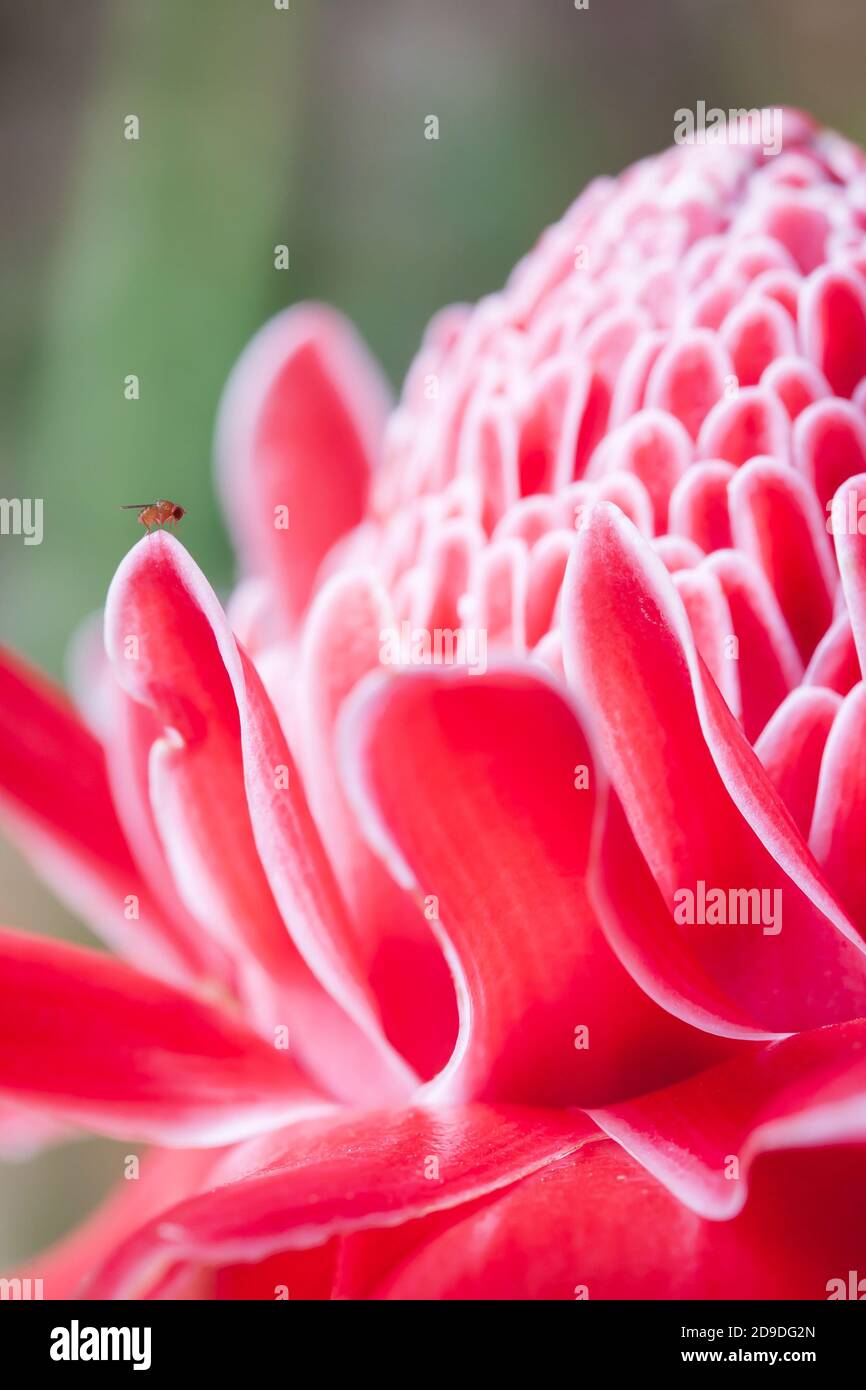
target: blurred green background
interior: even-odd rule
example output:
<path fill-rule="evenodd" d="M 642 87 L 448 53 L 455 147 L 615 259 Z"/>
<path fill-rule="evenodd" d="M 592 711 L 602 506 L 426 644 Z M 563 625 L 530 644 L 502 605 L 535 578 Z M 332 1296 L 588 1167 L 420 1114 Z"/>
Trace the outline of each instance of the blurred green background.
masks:
<path fill-rule="evenodd" d="M 233 563 L 212 488 L 210 456 L 213 418 L 224 378 L 248 338 L 271 312 L 308 296 L 330 300 L 353 319 L 398 386 L 429 316 L 446 301 L 476 298 L 501 284 L 513 263 L 588 181 L 671 142 L 677 107 L 797 104 L 862 142 L 866 136 L 866 5 L 852 0 L 593 0 L 581 11 L 569 0 L 291 0 L 287 12 L 264 0 L 0 0 L 0 493 L 44 498 L 44 544 L 26 548 L 17 537 L 0 538 L 0 638 L 60 675 L 68 637 L 83 617 L 99 607 L 116 564 L 140 533 L 121 503 L 169 495 L 189 508 L 182 537 L 217 587 L 229 584 Z M 51 1240 L 90 1207 L 118 1172 L 124 1147 L 87 1142 L 46 1154 L 28 1166 L 0 1167 L 0 1265 Z M 86 929 L 64 914 L 9 847 L 0 847 L 0 921 L 87 940 Z M 141 399 L 126 402 L 122 385 L 129 372 L 140 377 Z M 292 268 L 274 270 L 273 249 L 288 244 Z M 424 140 L 425 117 L 439 117 L 440 141 Z M 139 118 L 140 140 L 124 140 L 124 118 Z"/>

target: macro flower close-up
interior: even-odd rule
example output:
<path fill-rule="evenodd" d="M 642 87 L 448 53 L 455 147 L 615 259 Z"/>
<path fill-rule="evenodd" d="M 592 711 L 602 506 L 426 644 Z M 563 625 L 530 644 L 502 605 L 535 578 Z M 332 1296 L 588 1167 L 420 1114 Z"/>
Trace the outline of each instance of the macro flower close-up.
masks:
<path fill-rule="evenodd" d="M 130 548 L 105 580 L 104 610 L 72 634 L 71 692 L 8 646 L 0 657 L 0 812 L 5 833 L 38 877 L 101 941 L 85 946 L 6 924 L 0 929 L 0 1150 L 19 1159 L 98 1134 L 132 1149 L 110 1193 L 54 1244 L 6 1266 L 4 1288 L 35 1287 L 46 1300 L 829 1300 L 866 1298 L 866 685 L 866 154 L 801 111 L 768 108 L 716 139 L 673 136 L 669 148 L 590 182 L 518 262 L 502 289 L 434 315 L 397 396 L 348 317 L 323 302 L 292 302 L 257 331 L 228 376 L 215 417 L 213 482 L 236 553 L 236 583 L 213 582 L 184 542 L 196 514 L 183 495 L 105 506 Z"/>

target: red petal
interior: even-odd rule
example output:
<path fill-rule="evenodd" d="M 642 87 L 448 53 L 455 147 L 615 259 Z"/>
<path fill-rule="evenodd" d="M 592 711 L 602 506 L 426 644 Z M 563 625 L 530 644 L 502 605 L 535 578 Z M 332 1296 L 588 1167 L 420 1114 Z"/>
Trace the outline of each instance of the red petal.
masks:
<path fill-rule="evenodd" d="M 9 653 L 0 650 L 0 792 L 8 830 L 69 908 L 89 921 L 113 947 L 145 968 L 177 981 L 187 978 L 196 966 L 196 955 L 158 908 L 135 865 L 112 802 L 102 747 L 79 719 L 61 691 Z"/>
<path fill-rule="evenodd" d="M 348 324 L 334 311 L 318 305 L 302 305 L 280 315 L 263 328 L 243 354 L 227 386 L 220 413 L 217 447 L 228 521 L 247 569 L 271 578 L 287 625 L 294 625 L 308 602 L 318 567 L 331 545 L 363 518 L 370 470 L 381 441 L 389 399 L 381 377 Z M 288 508 L 287 526 L 277 527 L 277 508 Z"/>
<path fill-rule="evenodd" d="M 329 579 L 315 599 L 305 628 L 300 686 L 304 770 L 311 806 L 359 934 L 365 970 L 377 994 L 387 1035 L 423 1076 L 431 1076 L 443 1066 L 453 1047 L 457 1024 L 453 985 L 441 953 L 417 904 L 397 885 L 365 843 L 335 768 L 334 726 L 342 704 L 359 680 L 370 670 L 379 668 L 381 645 L 395 622 L 385 593 L 373 575 L 354 571 Z"/>
<path fill-rule="evenodd" d="M 846 697 L 829 733 L 821 764 L 810 837 L 810 846 L 845 908 L 862 932 L 866 936 L 866 866 L 863 851 L 866 840 L 866 767 L 863 756 L 864 739 L 866 735 L 866 687 L 860 682 Z"/>
<path fill-rule="evenodd" d="M 218 1145 L 327 1107 L 287 1055 L 259 1039 L 223 1012 L 96 952 L 0 928 L 0 1090 L 27 1105 L 103 1133 L 170 1144 Z"/>
<path fill-rule="evenodd" d="M 866 1006 L 866 955 L 854 930 L 826 887 L 809 852 L 698 656 L 675 588 L 649 547 L 617 510 L 600 504 L 586 516 L 565 582 L 562 623 L 566 671 L 597 712 L 602 752 L 613 783 L 669 912 L 687 908 L 691 892 L 697 918 L 701 883 L 709 891 L 761 890 L 782 896 L 766 899 L 785 911 L 771 925 L 762 909 L 761 924 L 675 923 L 656 914 L 643 925 L 634 917 L 616 949 L 632 951 L 626 963 L 655 997 L 667 988 L 666 1006 L 680 1010 L 702 1004 L 696 970 L 732 1001 L 735 1014 L 771 1031 L 785 1031 L 854 1017 Z"/>
<path fill-rule="evenodd" d="M 575 1148 L 589 1129 L 586 1119 L 551 1112 L 476 1105 L 378 1112 L 296 1125 L 262 1144 L 250 1145 L 231 1156 L 222 1184 L 202 1196 L 183 1203 L 131 1236 L 94 1276 L 88 1296 L 122 1298 L 151 1281 L 160 1265 L 189 1259 L 214 1264 L 265 1259 L 284 1249 L 301 1250 L 324 1244 L 331 1236 L 376 1227 L 390 1227 L 465 1203 L 517 1181 Z"/>
<path fill-rule="evenodd" d="M 212 1297 L 219 1301 L 279 1301 L 287 1299 L 294 1301 L 321 1301 L 331 1299 L 337 1259 L 339 1241 L 335 1239 L 322 1246 L 308 1251 L 281 1251 L 260 1262 L 225 1266 L 214 1271 Z"/>
<path fill-rule="evenodd" d="M 826 1299 L 838 1280 L 849 1287 L 849 1270 L 861 1269 L 866 1227 L 862 1199 L 863 1150 L 839 1148 L 764 1159 L 755 1169 L 749 1206 L 737 1219 L 725 1222 L 704 1220 L 675 1199 L 612 1141 L 590 1139 L 575 1154 L 542 1170 L 425 1245 L 382 1282 L 374 1297 L 398 1300 L 771 1299 Z"/>
<path fill-rule="evenodd" d="M 236 971 L 229 955 L 208 933 L 202 931 L 196 919 L 186 908 L 178 892 L 158 831 L 149 792 L 149 767 L 151 750 L 160 733 L 160 726 L 149 709 L 130 698 L 115 680 L 106 658 L 107 676 L 104 698 L 107 712 L 105 746 L 109 782 L 119 818 L 136 860 L 168 920 L 172 922 L 194 966 L 187 981 L 212 981 L 223 993 L 237 994 Z"/>
<path fill-rule="evenodd" d="M 597 1122 L 685 1204 L 705 1217 L 716 1220 L 732 1217 L 746 1205 L 751 1167 L 760 1155 L 783 1150 L 866 1142 L 866 1020 L 860 1020 L 808 1032 L 736 1057 L 678 1085 L 592 1114 Z"/>

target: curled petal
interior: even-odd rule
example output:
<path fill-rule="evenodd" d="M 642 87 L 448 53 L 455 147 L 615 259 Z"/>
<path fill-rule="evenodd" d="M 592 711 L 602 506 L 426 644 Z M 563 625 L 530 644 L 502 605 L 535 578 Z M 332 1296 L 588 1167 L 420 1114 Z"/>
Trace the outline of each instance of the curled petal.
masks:
<path fill-rule="evenodd" d="M 654 913 L 643 927 L 637 919 L 616 947 L 647 989 L 668 987 L 667 1008 L 698 1004 L 696 969 L 731 1000 L 733 1014 L 771 1031 L 786 1031 L 856 1017 L 866 1005 L 866 952 L 696 652 L 686 618 L 672 582 L 646 544 L 617 510 L 600 504 L 586 517 L 566 576 L 562 621 L 566 673 L 597 712 L 600 745 L 614 786 L 670 915 L 666 922 Z M 713 891 L 716 909 L 707 911 L 706 890 Z M 758 919 L 754 898 L 764 903 Z"/>
<path fill-rule="evenodd" d="M 326 1069 L 330 1086 L 395 1087 L 404 1095 L 411 1082 L 405 1067 L 385 1045 L 344 904 L 306 801 L 303 786 L 274 710 L 251 661 L 236 644 L 217 599 L 190 557 L 173 537 L 162 535 L 144 539 L 123 561 L 113 581 L 106 605 L 106 643 L 117 677 L 131 696 L 150 709 L 162 734 L 149 755 L 151 797 L 162 842 L 187 908 L 239 964 L 249 1001 L 266 1025 L 290 1024 L 294 1043 L 309 1066 Z"/>
<path fill-rule="evenodd" d="M 372 677 L 356 692 L 343 718 L 342 747 L 348 785 L 362 825 L 393 873 L 422 899 L 455 975 L 462 1026 L 449 1067 L 429 1086 L 429 1097 L 585 1105 L 593 1094 L 627 1094 L 645 1085 L 647 1076 L 700 1066 L 715 1043 L 679 1025 L 649 1003 L 610 952 L 586 892 L 591 841 L 605 782 L 584 730 L 560 690 L 532 666 L 479 673 L 460 671 L 414 672 L 392 680 Z"/>

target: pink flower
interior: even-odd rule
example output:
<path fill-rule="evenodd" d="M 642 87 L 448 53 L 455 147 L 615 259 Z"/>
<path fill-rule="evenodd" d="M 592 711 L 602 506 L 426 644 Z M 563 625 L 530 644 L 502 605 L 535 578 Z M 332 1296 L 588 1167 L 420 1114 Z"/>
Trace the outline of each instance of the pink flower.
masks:
<path fill-rule="evenodd" d="M 319 307 L 294 308 L 266 327 L 244 355 L 227 389 L 217 434 L 221 481 L 244 572 L 227 613 L 178 539 L 143 538 L 124 559 L 107 595 L 104 649 L 79 643 L 86 715 L 10 656 L 2 664 L 2 799 L 12 828 L 48 880 L 106 937 L 120 959 L 4 930 L 0 934 L 0 1128 L 16 1140 L 47 1141 L 68 1125 L 153 1144 L 141 1173 L 63 1245 L 30 1263 L 49 1296 L 528 1298 L 836 1296 L 866 1249 L 866 871 L 866 691 L 866 223 L 866 160 L 859 150 L 788 111 L 778 155 L 747 144 L 680 146 L 590 187 L 517 269 L 503 292 L 434 320 L 395 411 L 364 351 L 337 315 Z"/>

